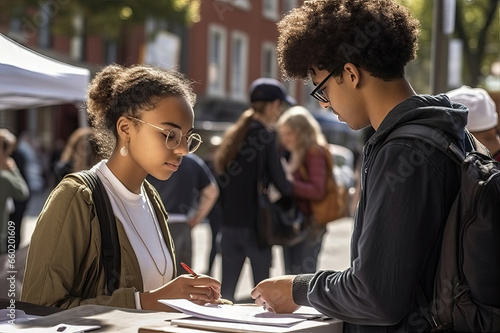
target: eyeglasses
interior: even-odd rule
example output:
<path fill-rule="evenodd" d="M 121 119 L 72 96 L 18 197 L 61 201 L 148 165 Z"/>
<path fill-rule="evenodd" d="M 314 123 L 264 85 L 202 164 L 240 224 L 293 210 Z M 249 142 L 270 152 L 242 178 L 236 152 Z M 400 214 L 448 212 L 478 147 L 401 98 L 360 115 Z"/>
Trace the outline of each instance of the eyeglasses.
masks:
<path fill-rule="evenodd" d="M 161 131 L 166 133 L 166 137 L 165 141 L 167 149 L 173 149 L 177 148 L 180 144 L 183 136 L 185 136 L 188 148 L 188 152 L 191 153 L 195 152 L 199 147 L 203 141 L 202 140 L 200 135 L 196 133 L 192 133 L 188 135 L 183 135 L 182 131 L 178 128 L 174 128 L 170 130 L 165 129 L 147 122 L 135 117 L 128 117 L 130 118 L 151 126 Z"/>
<path fill-rule="evenodd" d="M 310 93 L 310 95 L 319 101 L 324 103 L 328 103 L 330 102 L 328 98 L 325 95 L 323 91 L 322 86 L 329 80 L 333 73 L 334 72 L 330 72 L 328 76 Z"/>

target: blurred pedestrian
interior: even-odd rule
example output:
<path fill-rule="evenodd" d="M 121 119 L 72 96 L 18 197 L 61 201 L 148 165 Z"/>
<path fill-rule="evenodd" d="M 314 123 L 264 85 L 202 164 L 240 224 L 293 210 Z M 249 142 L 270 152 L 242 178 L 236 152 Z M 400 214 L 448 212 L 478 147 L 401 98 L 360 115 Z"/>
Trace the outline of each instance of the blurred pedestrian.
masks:
<path fill-rule="evenodd" d="M 450 98 L 451 101 L 460 103 L 464 105 L 469 109 L 469 113 L 466 127 L 490 152 L 495 159 L 500 162 L 500 132 L 498 128 L 498 116 L 495 102 L 488 93 L 487 91 L 481 88 L 473 88 L 466 86 L 459 87 L 446 93 Z"/>
<path fill-rule="evenodd" d="M 162 180 L 168 179 L 179 167 L 184 156 L 196 150 L 201 143 L 201 138 L 193 132 L 195 96 L 188 81 L 179 73 L 145 65 L 127 67 L 108 65 L 97 74 L 88 88 L 87 109 L 99 140 L 99 151 L 110 158 L 97 163 L 92 169 L 103 184 L 115 217 L 116 227 L 120 245 L 120 275 L 117 288 L 108 295 L 107 276 L 102 262 L 100 226 L 92 194 L 83 180 L 75 174 L 66 176 L 51 193 L 39 217 L 31 240 L 23 284 L 22 301 L 64 308 L 74 307 L 84 304 L 96 304 L 121 307 L 157 310 L 172 310 L 158 301 L 159 299 L 182 298 L 201 304 L 219 300 L 220 282 L 207 276 L 177 275 L 173 243 L 166 222 L 167 214 L 158 193 L 145 179 L 148 174 Z"/>
<path fill-rule="evenodd" d="M 13 222 L 9 222 L 9 208 L 7 204 L 8 199 L 12 199 L 20 201 L 27 199 L 29 195 L 29 189 L 27 184 L 20 172 L 14 160 L 10 157 L 16 145 L 16 137 L 8 130 L 4 128 L 0 128 L 0 217 L 0 253 L 5 253 L 11 245 L 15 248 L 19 245 L 19 241 L 21 232 L 19 225 L 15 225 Z M 10 239 L 14 239 L 15 243 L 11 243 Z"/>
<path fill-rule="evenodd" d="M 363 158 L 360 200 L 356 211 L 351 243 L 351 266 L 343 271 L 321 270 L 314 273 L 274 277 L 261 282 L 251 293 L 257 304 L 280 313 L 293 311 L 301 305 L 312 306 L 324 314 L 343 320 L 343 332 L 407 332 L 430 331 L 430 324 L 426 320 L 417 299 L 419 292 L 430 301 L 434 299 L 433 291 L 445 223 L 460 186 L 460 169 L 447 153 L 437 149 L 429 153 L 428 147 L 416 139 L 404 137 L 387 140 L 396 128 L 409 124 L 421 124 L 441 133 L 451 142 L 465 150 L 464 129 L 467 118 L 466 110 L 451 103 L 445 95 L 417 95 L 405 75 L 405 66 L 416 57 L 419 23 L 404 6 L 393 0 L 330 0 L 326 1 L 306 1 L 281 19 L 278 25 L 278 61 L 284 74 L 289 78 L 311 80 L 316 86 L 310 95 L 318 100 L 321 107 L 330 109 L 352 128 L 358 130 L 371 125 L 376 131 L 363 148 Z"/>
<path fill-rule="evenodd" d="M 168 214 L 168 223 L 170 232 L 174 242 L 177 261 L 177 270 L 182 273 L 184 270 L 179 262 L 183 262 L 192 267 L 192 252 L 193 248 L 191 231 L 197 225 L 205 219 L 211 211 L 219 195 L 219 189 L 216 181 L 210 170 L 204 161 L 197 154 L 192 153 L 185 156 L 178 170 L 167 180 L 163 181 L 150 176 L 147 177 L 148 181 L 154 186 L 159 193 Z"/>
<path fill-rule="evenodd" d="M 15 249 L 19 249 L 21 241 L 22 228 L 22 224 L 24 216 L 30 201 L 31 195 L 27 195 L 29 196 L 20 200 L 13 199 L 13 211 L 11 211 L 9 217 L 9 221 L 13 222 L 17 231 L 15 237 Z M 15 162 L 24 180 L 28 185 L 27 174 L 27 158 L 22 150 L 19 149 L 16 143 L 16 147 L 11 155 L 12 158 Z"/>
<path fill-rule="evenodd" d="M 98 148 L 94 136 L 94 129 L 90 127 L 80 127 L 71 134 L 59 160 L 54 164 L 54 172 L 58 181 L 62 180 L 66 174 L 83 170 L 88 170 L 93 167 L 96 163 L 102 159 L 98 152 Z"/>
<path fill-rule="evenodd" d="M 43 174 L 43 168 L 41 160 L 39 157 L 39 152 L 35 149 L 35 145 L 32 144 L 34 140 L 31 135 L 27 132 L 22 132 L 19 136 L 17 147 L 18 152 L 23 155 L 25 159 L 25 178 L 29 187 L 31 195 L 43 190 L 45 185 Z"/>
<path fill-rule="evenodd" d="M 268 277 L 272 258 L 271 246 L 260 246 L 256 233 L 257 219 L 257 182 L 263 176 L 258 174 L 259 165 L 263 165 L 266 177 L 277 189 L 283 195 L 291 195 L 291 185 L 286 179 L 280 160 L 275 131 L 272 127 L 285 108 L 287 104 L 295 104 L 294 100 L 289 96 L 284 87 L 279 81 L 269 78 L 261 78 L 254 81 L 250 87 L 250 99 L 251 107 L 243 113 L 235 124 L 226 131 L 222 143 L 218 149 L 214 163 L 220 189 L 220 199 L 222 218 L 222 236 L 221 240 L 222 260 L 222 296 L 233 301 L 236 287 L 245 259 L 249 258 L 251 264 L 254 284 Z"/>
<path fill-rule="evenodd" d="M 277 123 L 280 142 L 290 154 L 288 161 L 284 162 L 287 178 L 293 183 L 293 197 L 299 208 L 310 220 L 308 227 L 308 237 L 296 245 L 283 247 L 285 274 L 303 274 L 316 272 L 318 258 L 321 248 L 323 236 L 326 232 L 325 226 L 315 222 L 310 205 L 311 201 L 317 201 L 323 199 L 327 193 L 327 176 L 333 177 L 333 170 L 328 170 L 327 159 L 330 153 L 325 139 L 318 123 L 306 108 L 299 106 L 294 106 L 283 113 Z"/>

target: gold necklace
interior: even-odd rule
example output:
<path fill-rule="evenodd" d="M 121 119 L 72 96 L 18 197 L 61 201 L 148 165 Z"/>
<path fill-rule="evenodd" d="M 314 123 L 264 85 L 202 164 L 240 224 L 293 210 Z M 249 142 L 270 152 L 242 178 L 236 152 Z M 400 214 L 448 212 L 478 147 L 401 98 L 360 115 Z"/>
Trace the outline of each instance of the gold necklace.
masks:
<path fill-rule="evenodd" d="M 166 273 L 167 267 L 167 260 L 162 244 L 160 237 L 160 232 L 151 211 L 152 208 L 149 203 L 149 199 L 146 194 L 146 200 L 148 205 L 148 209 L 153 221 L 157 235 L 158 240 L 162 254 L 164 258 L 164 268 L 162 273 L 157 264 L 148 247 L 142 238 L 140 234 L 136 228 L 130 216 L 126 207 L 121 198 L 117 193 L 114 188 L 110 180 L 98 169 L 96 170 L 105 178 L 111 189 L 113 193 L 119 200 L 133 228 L 136 233 L 146 249 L 154 264 L 158 272 L 162 277 L 164 283 L 164 277 Z"/>

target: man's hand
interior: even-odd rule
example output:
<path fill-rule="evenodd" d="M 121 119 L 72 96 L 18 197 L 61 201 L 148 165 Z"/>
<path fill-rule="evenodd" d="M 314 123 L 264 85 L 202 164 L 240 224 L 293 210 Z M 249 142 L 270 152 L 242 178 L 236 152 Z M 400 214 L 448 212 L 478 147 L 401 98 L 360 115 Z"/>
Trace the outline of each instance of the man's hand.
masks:
<path fill-rule="evenodd" d="M 291 275 L 286 275 L 284 276 L 274 277 L 261 281 L 251 292 L 251 296 L 255 301 L 255 303 L 262 306 L 269 311 L 277 313 L 292 313 L 300 307 L 293 300 L 292 289 L 295 276 Z"/>

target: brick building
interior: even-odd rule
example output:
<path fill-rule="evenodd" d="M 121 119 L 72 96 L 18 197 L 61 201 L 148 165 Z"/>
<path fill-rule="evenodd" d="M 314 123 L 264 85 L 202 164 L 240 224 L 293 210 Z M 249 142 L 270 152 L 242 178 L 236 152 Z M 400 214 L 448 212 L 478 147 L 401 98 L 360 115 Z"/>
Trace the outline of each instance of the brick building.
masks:
<path fill-rule="evenodd" d="M 54 0 L 51 6 L 30 10 L 15 20 L 2 20 L 10 23 L 0 26 L 0 32 L 37 51 L 62 61 L 89 68 L 93 74 L 102 66 L 114 62 L 125 65 L 144 62 L 162 65 L 169 64 L 175 66 L 195 82 L 194 87 L 199 99 L 195 109 L 197 119 L 201 121 L 233 121 L 247 106 L 248 85 L 255 79 L 261 76 L 279 78 L 275 49 L 277 34 L 276 23 L 282 15 L 298 5 L 303 0 L 201 0 L 200 5 L 200 21 L 187 26 L 161 21 L 147 21 L 143 24 L 124 28 L 117 40 L 87 33 L 77 19 L 73 22 L 75 30 L 73 38 L 57 34 L 51 30 L 50 19 L 57 15 L 58 6 L 64 6 L 66 2 Z M 73 105 L 62 105 L 42 108 L 35 111 L 23 110 L 4 113 L 7 125 L 13 127 L 16 132 L 28 131 L 37 136 L 47 145 L 58 139 L 66 139 L 73 130 L 81 124 L 80 107 Z M 301 103 L 306 102 L 307 90 L 302 83 L 288 82 L 287 86 L 291 94 Z M 166 61 L 158 58 L 158 50 L 161 54 L 172 58 Z"/>

